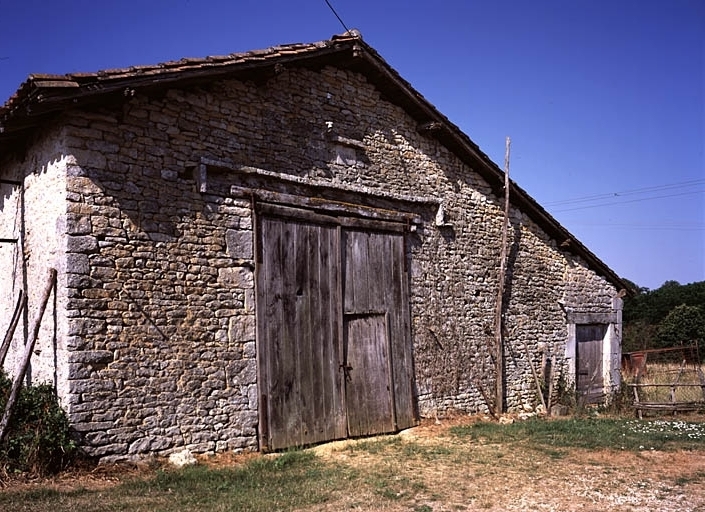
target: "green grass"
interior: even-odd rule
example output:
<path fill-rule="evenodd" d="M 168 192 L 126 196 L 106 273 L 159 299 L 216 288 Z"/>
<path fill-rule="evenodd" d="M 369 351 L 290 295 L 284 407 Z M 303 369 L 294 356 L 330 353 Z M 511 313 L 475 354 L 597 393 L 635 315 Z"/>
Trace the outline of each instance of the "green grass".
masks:
<path fill-rule="evenodd" d="M 373 438 L 357 442 L 348 446 L 347 450 L 353 453 L 363 451 L 375 455 L 381 455 L 394 453 L 396 458 L 400 453 L 405 459 L 418 460 L 425 460 L 430 461 L 451 455 L 453 452 L 450 447 L 434 444 L 427 445 L 414 442 L 405 441 L 399 437 L 385 437 L 383 438 Z"/>
<path fill-rule="evenodd" d="M 199 510 L 215 503 L 227 503 L 230 510 L 291 510 L 298 506 L 321 503 L 326 500 L 326 490 L 330 491 L 335 485 L 333 472 L 318 461 L 313 454 L 304 452 L 290 452 L 276 458 L 262 458 L 254 460 L 246 468 L 213 470 L 199 466 L 192 466 L 179 471 L 159 471 L 155 479 L 148 481 L 136 481 L 126 486 L 125 490 L 136 494 L 145 493 L 151 495 L 167 495 L 187 509 Z M 301 484 L 314 481 L 322 483 L 320 487 Z M 259 501 L 252 497 L 260 497 Z"/>
<path fill-rule="evenodd" d="M 399 436 L 374 438 L 351 443 L 334 458 L 319 457 L 311 450 L 289 452 L 279 455 L 259 456 L 234 467 L 216 468 L 200 465 L 179 469 L 152 469 L 147 475 L 101 489 L 56 490 L 37 487 L 22 491 L 7 489 L 0 492 L 0 512 L 106 512 L 279 511 L 355 508 L 383 510 L 392 507 L 425 512 L 444 502 L 451 493 L 462 492 L 464 496 L 453 504 L 471 503 L 474 508 L 491 508 L 500 499 L 489 490 L 494 484 L 516 478 L 515 474 L 538 474 L 563 460 L 572 460 L 576 450 L 705 450 L 705 424 L 680 421 L 646 421 L 594 418 L 552 420 L 537 419 L 505 425 L 484 422 L 455 427 L 434 439 L 414 440 Z M 686 487 L 705 483 L 705 471 L 674 474 L 671 486 Z M 473 487 L 478 480 L 494 483 Z M 508 477 L 502 472 L 508 470 L 515 476 Z M 605 471 L 617 470 L 607 464 Z M 611 482 L 619 481 L 617 472 Z"/>
<path fill-rule="evenodd" d="M 193 466 L 177 470 L 159 470 L 153 478 L 128 481 L 111 489 L 98 491 L 82 490 L 68 492 L 48 491 L 12 492 L 0 493 L 0 511 L 45 511 L 49 512 L 78 511 L 110 512 L 115 511 L 199 511 L 203 510 L 252 512 L 277 510 L 287 511 L 323 503 L 338 491 L 348 488 L 350 479 L 355 479 L 354 472 L 343 470 L 324 463 L 310 452 L 290 452 L 277 457 L 260 457 L 239 468 L 215 469 L 202 466 Z"/>
<path fill-rule="evenodd" d="M 705 426 L 701 423 L 691 423 L 680 421 L 645 421 L 599 418 L 576 418 L 549 421 L 538 419 L 504 425 L 489 422 L 451 428 L 451 433 L 457 437 L 491 443 L 522 443 L 556 458 L 561 458 L 563 448 L 605 449 L 638 451 L 646 449 L 663 450 L 688 450 L 705 449 Z"/>
<path fill-rule="evenodd" d="M 700 484 L 705 482 L 705 471 L 699 471 L 691 475 L 686 477 L 684 476 L 680 476 L 675 479 L 675 484 L 678 486 L 684 486 L 690 484 Z"/>

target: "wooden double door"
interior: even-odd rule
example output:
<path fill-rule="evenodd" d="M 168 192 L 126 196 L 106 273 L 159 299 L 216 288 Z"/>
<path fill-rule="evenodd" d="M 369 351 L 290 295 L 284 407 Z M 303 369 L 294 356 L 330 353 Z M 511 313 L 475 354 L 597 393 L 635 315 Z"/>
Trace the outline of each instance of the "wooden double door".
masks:
<path fill-rule="evenodd" d="M 396 431 L 414 425 L 416 420 L 413 393 L 413 370 L 410 335 L 408 292 L 403 224 L 322 215 L 304 210 L 273 206 L 260 206 L 258 217 L 258 244 L 256 288 L 261 448 L 270 450 L 311 444 L 328 440 Z"/>

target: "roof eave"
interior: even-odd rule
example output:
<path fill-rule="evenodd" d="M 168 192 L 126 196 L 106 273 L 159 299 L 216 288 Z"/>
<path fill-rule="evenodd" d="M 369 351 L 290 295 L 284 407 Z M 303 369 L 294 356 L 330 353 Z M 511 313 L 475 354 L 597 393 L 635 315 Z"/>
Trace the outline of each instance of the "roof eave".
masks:
<path fill-rule="evenodd" d="M 280 47 L 280 52 L 251 52 L 247 54 L 199 59 L 184 59 L 155 66 L 138 66 L 130 68 L 89 73 L 62 75 L 31 75 L 0 110 L 0 135 L 6 136 L 15 132 L 23 132 L 34 127 L 51 114 L 75 107 L 111 98 L 129 97 L 135 93 L 164 88 L 174 85 L 182 86 L 224 77 L 251 79 L 259 77 L 265 79 L 294 63 L 298 66 L 314 66 L 329 61 L 331 56 L 350 51 L 350 41 L 360 41 L 355 36 L 332 41 L 300 46 L 299 50 L 281 51 L 287 47 Z"/>
<path fill-rule="evenodd" d="M 458 127 L 442 114 L 407 82 L 370 47 L 365 44 L 367 59 L 373 63 L 380 73 L 386 75 L 388 80 L 404 91 L 406 99 L 416 103 L 417 120 L 422 126 L 434 125 L 435 129 L 427 131 L 428 135 L 434 137 L 454 150 L 455 154 L 468 164 L 477 172 L 484 177 L 497 195 L 504 195 L 504 172 Z M 514 182 L 510 180 L 510 201 L 527 214 L 553 239 L 568 252 L 575 254 L 583 258 L 591 268 L 606 278 L 619 290 L 624 290 L 628 293 L 633 293 L 629 285 L 576 238 L 526 192 Z"/>

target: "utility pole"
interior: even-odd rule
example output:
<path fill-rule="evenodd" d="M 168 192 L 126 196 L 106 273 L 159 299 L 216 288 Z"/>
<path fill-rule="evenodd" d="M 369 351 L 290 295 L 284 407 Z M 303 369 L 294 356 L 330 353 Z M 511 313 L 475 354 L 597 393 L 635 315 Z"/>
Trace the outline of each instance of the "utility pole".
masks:
<path fill-rule="evenodd" d="M 496 370 L 496 387 L 495 412 L 497 416 L 503 413 L 504 384 L 503 380 L 504 374 L 504 343 L 502 330 L 503 326 L 503 299 L 506 274 L 507 246 L 507 236 L 509 220 L 509 172 L 510 138 L 507 136 L 505 149 L 504 196 L 504 211 L 501 242 L 500 262 L 498 280 L 498 289 L 495 314 L 495 340 L 496 358 L 495 362 Z"/>

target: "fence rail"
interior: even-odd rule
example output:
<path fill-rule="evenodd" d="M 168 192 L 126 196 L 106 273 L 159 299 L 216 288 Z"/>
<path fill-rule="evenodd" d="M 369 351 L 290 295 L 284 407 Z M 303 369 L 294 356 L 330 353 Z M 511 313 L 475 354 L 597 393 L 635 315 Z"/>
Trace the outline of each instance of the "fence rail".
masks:
<path fill-rule="evenodd" d="M 634 397 L 634 407 L 641 420 L 644 411 L 673 412 L 680 412 L 705 410 L 705 375 L 700 367 L 688 369 L 681 367 L 680 371 L 676 372 L 669 370 L 659 373 L 652 370 L 649 376 L 654 382 L 644 382 L 639 379 L 633 383 L 627 385 L 632 388 Z M 662 377 L 664 381 L 658 382 L 658 377 Z"/>

